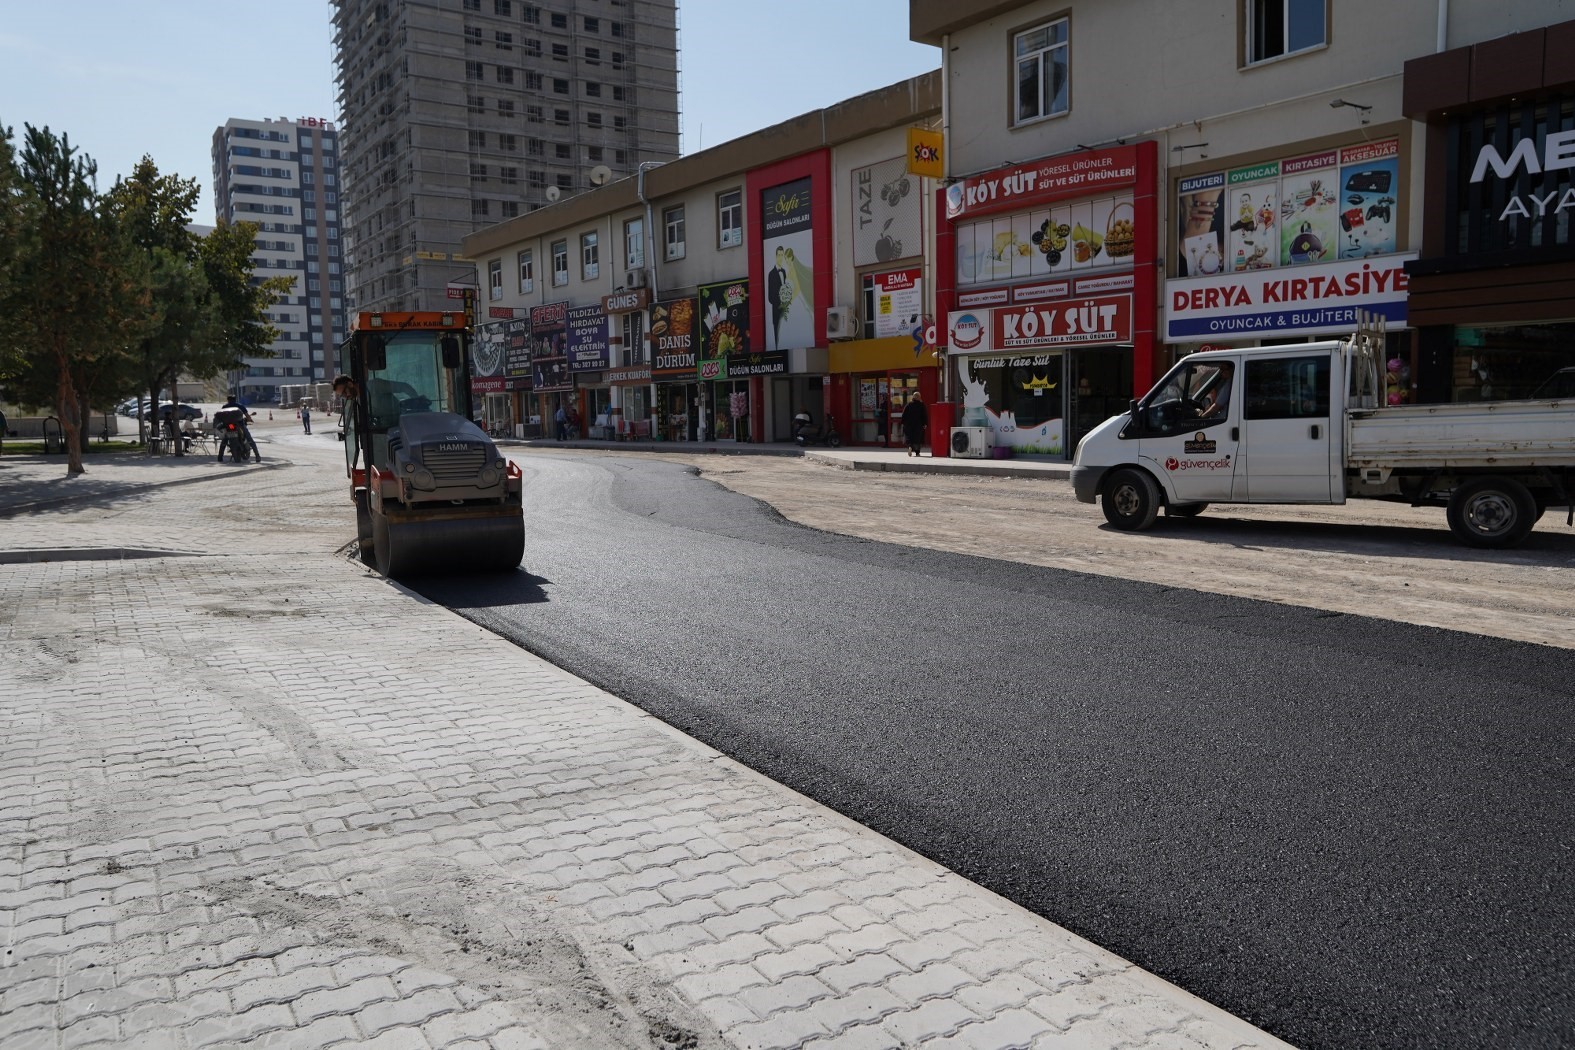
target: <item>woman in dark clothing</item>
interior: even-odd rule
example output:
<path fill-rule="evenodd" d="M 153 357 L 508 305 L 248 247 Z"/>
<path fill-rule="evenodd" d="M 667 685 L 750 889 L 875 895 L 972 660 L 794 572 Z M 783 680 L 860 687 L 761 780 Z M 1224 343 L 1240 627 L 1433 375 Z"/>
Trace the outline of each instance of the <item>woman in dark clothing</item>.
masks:
<path fill-rule="evenodd" d="M 916 391 L 902 410 L 901 421 L 910 456 L 918 456 L 925 437 L 928 423 L 928 414 L 927 409 Z"/>

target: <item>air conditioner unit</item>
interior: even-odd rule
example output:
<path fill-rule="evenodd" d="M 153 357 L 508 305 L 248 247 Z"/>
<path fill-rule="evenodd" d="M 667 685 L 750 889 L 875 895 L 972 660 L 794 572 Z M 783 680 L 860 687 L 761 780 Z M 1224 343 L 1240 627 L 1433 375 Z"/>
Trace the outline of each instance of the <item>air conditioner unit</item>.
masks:
<path fill-rule="evenodd" d="M 825 318 L 827 340 L 848 340 L 856 337 L 855 328 L 856 320 L 852 308 L 843 306 L 835 306 L 827 308 Z"/>
<path fill-rule="evenodd" d="M 642 269 L 629 270 L 624 274 L 623 287 L 631 289 L 645 288 L 646 284 L 646 271 Z"/>
<path fill-rule="evenodd" d="M 951 429 L 950 444 L 951 456 L 955 458 L 987 458 L 990 454 L 990 449 L 993 443 L 993 430 L 988 427 L 955 427 Z"/>

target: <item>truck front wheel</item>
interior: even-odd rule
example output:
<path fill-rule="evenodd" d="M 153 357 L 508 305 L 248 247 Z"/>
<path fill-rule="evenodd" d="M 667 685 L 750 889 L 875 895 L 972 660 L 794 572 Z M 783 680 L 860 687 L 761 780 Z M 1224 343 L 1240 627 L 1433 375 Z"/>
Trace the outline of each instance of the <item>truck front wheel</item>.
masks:
<path fill-rule="evenodd" d="M 1126 468 L 1114 472 L 1105 485 L 1101 501 L 1102 510 L 1108 522 L 1116 528 L 1125 531 L 1139 531 L 1150 527 L 1155 520 L 1160 506 L 1160 494 L 1157 483 L 1147 472 L 1138 469 Z"/>
<path fill-rule="evenodd" d="M 1455 489 L 1448 504 L 1447 516 L 1451 531 L 1465 544 L 1479 548 L 1496 549 L 1513 546 L 1525 538 L 1535 525 L 1538 515 L 1535 501 L 1526 487 L 1519 482 L 1509 478 L 1480 478 L 1464 483 Z"/>

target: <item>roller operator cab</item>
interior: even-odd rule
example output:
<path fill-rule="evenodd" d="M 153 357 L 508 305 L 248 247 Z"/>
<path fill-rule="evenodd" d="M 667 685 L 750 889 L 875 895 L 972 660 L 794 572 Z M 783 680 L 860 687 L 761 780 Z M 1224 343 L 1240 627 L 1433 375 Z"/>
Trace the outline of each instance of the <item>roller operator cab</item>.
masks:
<path fill-rule="evenodd" d="M 340 359 L 348 361 L 357 390 L 346 400 L 345 449 L 361 558 L 384 575 L 396 579 L 436 572 L 507 571 L 519 566 L 523 553 L 522 477 L 518 467 L 503 457 L 490 437 L 470 417 L 470 378 L 467 329 L 462 313 L 420 312 L 380 313 L 359 313 Z"/>

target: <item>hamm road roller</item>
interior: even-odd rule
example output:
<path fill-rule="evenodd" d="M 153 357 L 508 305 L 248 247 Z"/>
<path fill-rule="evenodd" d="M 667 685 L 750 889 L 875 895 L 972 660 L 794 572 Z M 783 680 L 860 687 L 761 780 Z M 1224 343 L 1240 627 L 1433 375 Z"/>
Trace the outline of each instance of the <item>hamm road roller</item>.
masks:
<path fill-rule="evenodd" d="M 508 571 L 520 565 L 524 546 L 521 472 L 470 417 L 471 385 L 468 339 L 464 313 L 456 312 L 363 312 L 357 315 L 340 360 L 348 360 L 354 387 L 345 399 L 345 451 L 362 561 L 393 580 L 440 571 Z"/>

